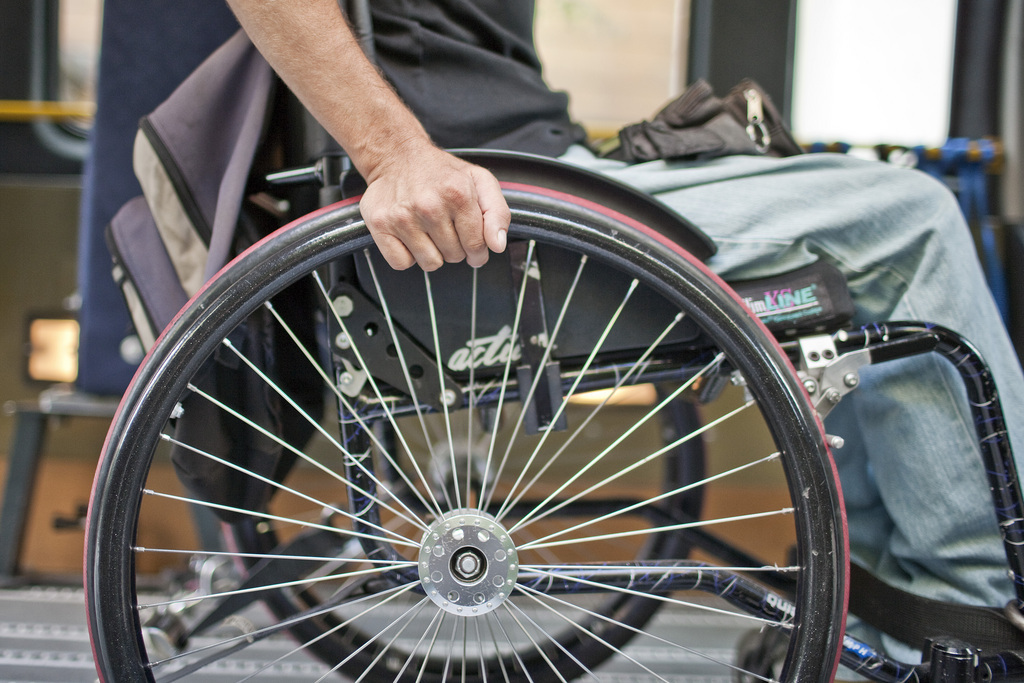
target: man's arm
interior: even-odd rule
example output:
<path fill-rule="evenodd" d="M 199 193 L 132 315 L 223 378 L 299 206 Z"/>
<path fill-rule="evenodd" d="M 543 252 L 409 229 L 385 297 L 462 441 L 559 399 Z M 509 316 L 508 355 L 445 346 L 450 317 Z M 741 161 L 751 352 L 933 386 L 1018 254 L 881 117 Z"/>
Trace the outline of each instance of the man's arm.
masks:
<path fill-rule="evenodd" d="M 495 178 L 488 171 L 453 157 L 434 145 L 418 121 L 364 55 L 335 0 L 227 0 L 246 32 L 265 58 L 327 131 L 341 144 L 369 185 L 361 203 L 362 214 L 382 254 L 392 266 L 401 270 L 417 263 L 425 270 L 434 270 L 446 262 L 466 261 L 476 267 L 487 261 L 488 249 L 503 252 L 510 213 Z"/>

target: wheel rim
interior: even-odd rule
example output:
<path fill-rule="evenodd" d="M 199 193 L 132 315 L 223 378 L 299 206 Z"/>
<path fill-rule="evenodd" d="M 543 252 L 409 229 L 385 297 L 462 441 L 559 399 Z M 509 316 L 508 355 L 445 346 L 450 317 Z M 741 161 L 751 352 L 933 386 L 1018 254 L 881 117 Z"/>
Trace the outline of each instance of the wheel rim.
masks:
<path fill-rule="evenodd" d="M 225 293 L 244 291 L 259 301 L 279 292 L 287 282 L 269 274 L 306 272 L 349 251 L 360 255 L 371 244 L 353 208 L 336 208 L 293 228 L 292 234 L 273 238 L 244 257 L 229 274 L 211 284 L 202 307 L 186 311 L 140 371 L 114 424 L 99 472 L 91 511 L 87 575 L 91 627 L 100 663 L 109 671 L 147 677 L 145 631 L 136 593 L 135 521 L 142 500 L 150 457 L 161 439 L 162 417 L 170 415 L 189 378 L 200 370 L 204 353 L 222 345 L 219 338 L 245 318 L 255 305 Z M 761 331 L 738 316 L 735 304 L 715 291 L 716 283 L 697 267 L 648 236 L 631 234 L 617 240 L 607 238 L 607 228 L 587 213 L 553 220 L 546 210 L 551 199 L 511 196 L 515 221 L 511 237 L 542 242 L 557 234 L 558 248 L 584 252 L 632 273 L 639 262 L 652 279 L 642 284 L 690 307 L 686 315 L 715 331 L 730 362 L 762 380 L 748 388 L 756 394 L 780 450 L 817 462 L 804 463 L 796 456 L 787 474 L 789 490 L 811 491 L 809 503 L 800 500 L 793 516 L 801 576 L 795 600 L 798 617 L 787 666 L 787 677 L 827 678 L 833 664 L 821 664 L 822 656 L 834 658 L 841 619 L 843 550 L 841 521 L 835 512 L 837 496 L 818 428 L 775 350 L 749 340 Z M 544 627 L 521 626 L 523 648 L 496 646 L 496 651 L 517 650 L 495 660 L 492 675 L 516 677 L 516 659 L 533 680 L 560 679 L 549 659 L 559 658 L 586 670 L 590 660 L 618 659 L 646 675 L 644 663 L 634 663 L 594 637 L 581 636 L 575 650 L 562 635 L 552 639 L 551 653 L 535 645 L 531 634 L 546 634 Z M 425 657 L 406 659 L 404 676 L 442 678 L 452 672 L 458 657 Z M 434 639 L 448 637 L 449 644 L 472 640 L 488 624 L 464 620 L 454 625 L 437 623 Z M 561 596 L 541 596 L 520 576 L 519 602 L 532 605 L 547 599 L 546 612 L 570 609 Z M 644 630 L 649 613 L 617 628 L 621 641 L 635 636 L 627 632 L 634 621 Z M 472 654 L 460 670 L 479 673 L 481 654 Z M 490 630 L 512 629 L 517 620 L 490 623 Z M 575 618 L 586 623 L 604 623 L 580 611 Z M 680 271 L 686 273 L 688 292 L 679 293 Z M 361 668 L 374 658 L 369 655 L 352 658 Z M 413 480 L 425 498 L 430 483 Z M 414 561 L 422 544 L 402 553 Z M 535 585 L 540 585 L 537 560 L 532 561 Z M 407 509 L 431 505 L 425 500 L 409 503 Z M 652 600 L 628 597 L 633 607 Z M 572 632 L 572 625 L 561 624 L 558 633 Z M 474 509 L 472 515 L 490 515 L 485 509 Z M 465 508 L 453 501 L 442 506 Z M 516 613 L 521 620 L 535 617 Z M 436 614 L 446 612 L 435 603 Z"/>

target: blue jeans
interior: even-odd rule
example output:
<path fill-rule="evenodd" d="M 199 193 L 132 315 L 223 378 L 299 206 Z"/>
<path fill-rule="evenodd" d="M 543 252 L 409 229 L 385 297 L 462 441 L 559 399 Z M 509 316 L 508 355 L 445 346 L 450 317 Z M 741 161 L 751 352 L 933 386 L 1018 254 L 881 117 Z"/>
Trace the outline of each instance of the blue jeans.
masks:
<path fill-rule="evenodd" d="M 970 235 L 954 197 L 944 186 L 922 173 L 840 155 L 807 155 L 787 158 L 729 157 L 700 163 L 652 162 L 630 166 L 597 158 L 579 147 L 564 157 L 653 194 L 704 230 L 720 247 L 708 265 L 726 279 L 744 279 L 781 273 L 823 258 L 845 274 L 856 305 L 854 325 L 890 320 L 917 320 L 938 323 L 964 335 L 977 346 L 993 369 L 1014 444 L 1024 444 L 1024 382 L 1018 360 L 990 295 Z M 929 597 L 976 604 L 1004 605 L 1014 594 L 962 383 L 946 360 L 931 355 L 864 368 L 861 386 L 845 398 L 825 422 L 828 432 L 844 437 L 846 445 L 835 454 L 848 512 L 852 558 L 892 584 Z"/>

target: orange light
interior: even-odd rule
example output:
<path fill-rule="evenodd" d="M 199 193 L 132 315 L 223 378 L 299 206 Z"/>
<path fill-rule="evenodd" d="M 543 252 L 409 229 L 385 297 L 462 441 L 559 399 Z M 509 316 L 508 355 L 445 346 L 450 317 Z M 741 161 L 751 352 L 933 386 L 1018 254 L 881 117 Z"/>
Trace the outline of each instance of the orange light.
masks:
<path fill-rule="evenodd" d="M 77 378 L 78 358 L 79 324 L 74 319 L 57 319 L 37 318 L 29 322 L 29 343 L 27 372 L 30 379 L 40 381 L 71 383 Z"/>

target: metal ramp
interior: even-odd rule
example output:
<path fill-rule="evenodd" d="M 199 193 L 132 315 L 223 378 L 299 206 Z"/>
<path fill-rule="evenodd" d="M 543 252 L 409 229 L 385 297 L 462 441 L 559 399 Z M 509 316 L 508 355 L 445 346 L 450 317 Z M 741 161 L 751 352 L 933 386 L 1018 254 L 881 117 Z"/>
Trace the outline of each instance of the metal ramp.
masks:
<path fill-rule="evenodd" d="M 87 630 L 83 590 L 70 588 L 27 587 L 0 590 L 0 683 L 93 683 L 97 682 Z M 734 620 L 695 610 L 691 613 L 657 618 L 656 629 L 658 635 L 673 642 L 690 644 L 696 650 L 725 661 L 732 660 L 734 645 L 740 634 Z M 640 645 L 634 644 L 627 651 L 637 652 L 644 661 L 656 663 L 659 676 L 673 683 L 730 683 L 731 678 L 713 664 L 702 667 L 703 658 L 683 650 L 655 644 Z M 228 663 L 209 672 L 186 678 L 193 683 L 235 683 L 294 649 L 294 642 L 286 636 L 270 638 L 250 647 L 245 661 Z M 287 683 L 316 681 L 327 669 L 322 663 L 308 656 L 292 655 L 253 679 Z M 640 680 L 635 669 L 628 670 L 612 668 L 601 671 L 601 683 L 636 683 Z M 681 664 L 687 667 L 687 676 L 679 673 Z"/>

